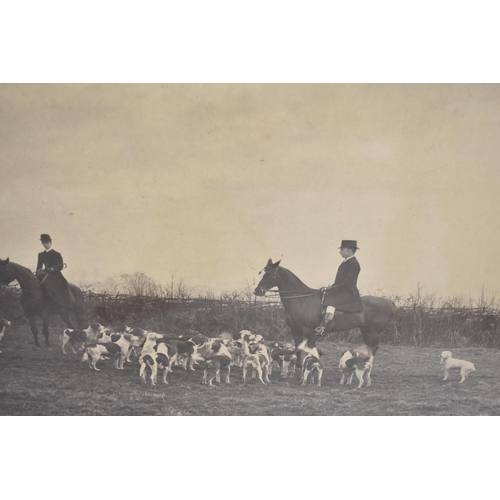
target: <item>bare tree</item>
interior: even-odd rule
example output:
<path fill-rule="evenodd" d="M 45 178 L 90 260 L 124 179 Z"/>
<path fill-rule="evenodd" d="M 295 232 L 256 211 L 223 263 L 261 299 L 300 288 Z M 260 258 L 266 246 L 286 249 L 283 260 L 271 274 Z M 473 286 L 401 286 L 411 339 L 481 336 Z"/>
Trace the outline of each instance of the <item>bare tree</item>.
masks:
<path fill-rule="evenodd" d="M 153 279 L 148 276 L 144 273 L 140 272 L 136 272 L 132 274 L 123 274 L 122 279 L 124 283 L 124 288 L 127 293 L 131 295 L 140 296 L 157 296 L 158 288 L 156 284 Z"/>

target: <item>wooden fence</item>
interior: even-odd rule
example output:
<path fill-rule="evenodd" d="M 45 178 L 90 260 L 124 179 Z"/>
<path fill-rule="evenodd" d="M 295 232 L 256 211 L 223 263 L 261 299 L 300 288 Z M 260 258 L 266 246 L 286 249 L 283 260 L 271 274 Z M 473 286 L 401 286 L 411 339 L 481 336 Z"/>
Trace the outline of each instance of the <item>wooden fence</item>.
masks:
<path fill-rule="evenodd" d="M 225 331 L 236 332 L 242 329 L 247 329 L 260 333 L 266 338 L 276 340 L 289 338 L 289 331 L 284 320 L 284 310 L 277 296 L 247 300 L 220 298 L 216 299 L 198 298 L 169 298 L 88 292 L 84 292 L 87 309 L 87 320 L 109 325 L 121 323 L 173 334 L 194 330 L 213 336 Z M 382 335 L 381 343 L 443 347 L 466 346 L 483 346 L 500 347 L 500 315 L 498 309 L 463 307 L 416 307 L 400 306 L 394 320 Z M 19 304 L 19 290 L 13 286 L 0 291 L 0 316 L 18 323 L 25 322 L 23 312 Z M 352 331 L 326 335 L 326 340 L 342 340 L 352 342 L 362 342 L 358 329 Z M 54 318 L 52 324 L 58 324 Z"/>

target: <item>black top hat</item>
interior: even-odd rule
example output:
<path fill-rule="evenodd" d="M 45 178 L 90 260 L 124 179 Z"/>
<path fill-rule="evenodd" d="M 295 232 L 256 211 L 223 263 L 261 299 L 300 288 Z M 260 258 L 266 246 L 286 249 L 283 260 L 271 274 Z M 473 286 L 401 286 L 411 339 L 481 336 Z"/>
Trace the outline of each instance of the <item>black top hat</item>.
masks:
<path fill-rule="evenodd" d="M 341 242 L 341 246 L 338 248 L 346 248 L 359 249 L 357 246 L 357 241 L 355 240 L 342 240 Z"/>
<path fill-rule="evenodd" d="M 40 241 L 45 242 L 50 242 L 52 241 L 50 235 L 46 234 L 41 234 Z"/>

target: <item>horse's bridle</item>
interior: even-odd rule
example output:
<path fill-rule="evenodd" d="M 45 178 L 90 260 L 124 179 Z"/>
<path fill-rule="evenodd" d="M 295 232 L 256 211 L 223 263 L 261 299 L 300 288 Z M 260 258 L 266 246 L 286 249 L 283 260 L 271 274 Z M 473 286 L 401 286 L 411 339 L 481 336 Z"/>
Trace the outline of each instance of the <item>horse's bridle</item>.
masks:
<path fill-rule="evenodd" d="M 278 272 L 279 266 L 275 268 L 273 276 L 273 279 L 270 286 L 266 289 L 265 290 L 263 289 L 264 294 L 270 290 L 275 286 L 276 286 L 276 283 L 275 283 L 279 278 Z M 266 269 L 267 268 L 262 269 L 265 271 Z"/>
<path fill-rule="evenodd" d="M 277 282 L 280 277 L 278 273 L 279 266 L 274 269 L 273 278 L 271 284 L 266 289 L 262 288 L 264 294 L 271 290 L 275 286 L 277 286 Z M 323 292 L 317 291 L 308 294 L 292 295 L 286 296 L 287 299 L 296 298 L 301 298 L 316 295 Z M 286 294 L 295 293 L 290 291 L 277 291 L 274 293 Z M 261 272 L 266 270 L 267 266 Z"/>

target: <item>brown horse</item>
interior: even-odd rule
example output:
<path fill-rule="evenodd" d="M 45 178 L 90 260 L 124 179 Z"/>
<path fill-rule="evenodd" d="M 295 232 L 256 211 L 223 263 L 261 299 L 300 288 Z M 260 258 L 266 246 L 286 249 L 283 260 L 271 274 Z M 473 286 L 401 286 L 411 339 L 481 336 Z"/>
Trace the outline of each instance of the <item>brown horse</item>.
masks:
<path fill-rule="evenodd" d="M 73 328 L 70 318 L 71 311 L 75 314 L 79 329 L 84 328 L 84 301 L 82 292 L 78 287 L 70 283 L 68 285 L 71 301 L 71 308 L 67 308 L 56 302 L 46 293 L 45 288 L 49 282 L 45 283 L 37 278 L 29 269 L 10 261 L 8 257 L 6 260 L 0 259 L 0 284 L 7 285 L 13 281 L 17 281 L 21 287 L 22 293 L 20 301 L 34 337 L 35 345 L 39 348 L 38 332 L 36 322 L 36 316 L 41 317 L 43 322 L 43 334 L 45 338 L 46 347 L 49 345 L 49 332 L 48 327 L 50 315 L 60 315 L 69 328 Z"/>
<path fill-rule="evenodd" d="M 322 317 L 322 291 L 310 288 L 290 271 L 278 265 L 281 261 L 273 263 L 270 258 L 264 270 L 264 275 L 253 293 L 258 296 L 262 296 L 272 288 L 277 287 L 286 313 L 285 321 L 290 328 L 295 342 L 296 347 L 307 337 L 309 347 L 315 346 L 316 338 L 314 328 L 320 324 Z M 373 296 L 363 296 L 361 299 L 363 311 L 359 313 L 351 313 L 336 311 L 333 320 L 327 328 L 327 332 L 338 332 L 356 328 L 360 328 L 365 344 L 375 353 L 378 348 L 380 335 L 392 319 L 396 311 L 395 305 L 389 300 Z"/>

